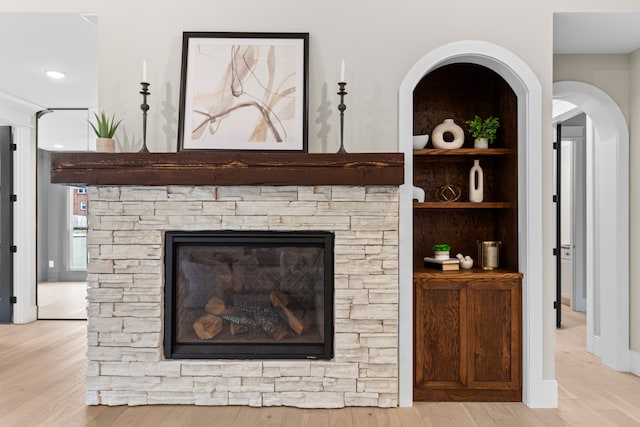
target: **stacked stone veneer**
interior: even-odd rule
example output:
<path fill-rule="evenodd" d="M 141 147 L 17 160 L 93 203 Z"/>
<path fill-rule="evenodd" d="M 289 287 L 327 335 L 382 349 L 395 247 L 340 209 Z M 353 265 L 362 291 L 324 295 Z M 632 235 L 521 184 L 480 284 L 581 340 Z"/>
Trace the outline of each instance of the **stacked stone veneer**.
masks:
<path fill-rule="evenodd" d="M 321 407 L 366 406 L 397 407 L 398 388 L 398 188 L 386 186 L 353 187 L 349 186 L 293 187 L 264 186 L 210 187 L 171 186 L 159 187 L 94 186 L 89 188 L 89 213 L 88 340 L 87 403 L 113 405 L 175 404 Z M 221 230 L 329 230 L 335 233 L 335 357 L 331 360 L 164 360 L 163 349 L 164 232 L 168 230 Z"/>

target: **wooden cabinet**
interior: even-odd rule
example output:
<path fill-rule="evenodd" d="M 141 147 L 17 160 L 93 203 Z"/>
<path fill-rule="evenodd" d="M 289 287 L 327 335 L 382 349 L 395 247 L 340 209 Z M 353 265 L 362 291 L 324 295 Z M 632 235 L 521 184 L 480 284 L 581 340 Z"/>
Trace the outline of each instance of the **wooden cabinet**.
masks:
<path fill-rule="evenodd" d="M 496 143 L 485 149 L 473 149 L 473 139 L 466 131 L 463 148 L 450 150 L 427 148 L 413 151 L 413 184 L 425 191 L 425 202 L 413 204 L 414 306 L 414 400 L 489 401 L 521 401 L 521 280 L 518 256 L 518 143 L 517 97 L 507 82 L 490 69 L 474 64 L 461 63 L 442 66 L 426 75 L 414 89 L 414 135 L 429 133 L 440 123 L 449 118 L 466 130 L 466 121 L 477 115 L 483 117 L 496 116 L 501 120 Z M 477 262 L 477 241 L 501 241 L 500 270 L 488 271 L 477 269 L 446 272 L 424 269 L 423 257 L 432 255 L 433 244 L 450 243 L 453 257 L 458 253 L 471 256 Z M 475 159 L 479 160 L 484 179 L 484 197 L 481 203 L 469 202 L 469 174 Z M 460 199 L 452 202 L 440 202 L 435 194 L 442 185 L 460 188 Z"/>
<path fill-rule="evenodd" d="M 502 270 L 487 272 L 480 270 L 473 270 L 466 272 L 441 272 L 427 270 L 414 273 L 414 312 L 415 324 L 414 333 L 415 363 L 414 401 L 521 401 L 521 274 Z"/>

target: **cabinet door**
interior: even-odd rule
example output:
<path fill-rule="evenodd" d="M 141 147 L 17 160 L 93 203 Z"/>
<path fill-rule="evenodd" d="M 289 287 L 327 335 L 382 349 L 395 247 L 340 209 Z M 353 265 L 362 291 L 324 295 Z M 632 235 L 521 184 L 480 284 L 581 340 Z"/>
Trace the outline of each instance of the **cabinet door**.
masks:
<path fill-rule="evenodd" d="M 521 292 L 519 280 L 494 281 L 490 280 L 469 281 L 468 287 L 469 321 L 468 330 L 469 388 L 474 389 L 509 390 L 521 390 Z"/>
<path fill-rule="evenodd" d="M 414 339 L 414 376 L 415 380 L 414 395 L 417 401 L 428 397 L 420 392 L 435 389 L 463 389 L 467 387 L 467 293 L 466 282 L 434 279 L 424 280 L 417 279 L 414 288 L 414 316 L 415 320 Z M 431 393 L 429 399 L 435 398 Z"/>

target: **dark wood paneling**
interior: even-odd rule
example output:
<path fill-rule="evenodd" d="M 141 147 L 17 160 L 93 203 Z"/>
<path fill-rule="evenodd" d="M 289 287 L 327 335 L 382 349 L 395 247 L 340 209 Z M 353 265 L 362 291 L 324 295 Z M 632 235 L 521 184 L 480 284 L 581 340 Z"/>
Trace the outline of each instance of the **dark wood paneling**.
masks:
<path fill-rule="evenodd" d="M 173 153 L 120 153 L 114 154 L 92 153 L 52 153 L 51 166 L 51 183 L 102 185 L 308 185 L 401 185 L 404 181 L 404 155 L 400 153 L 358 153 L 350 154 L 292 153 L 259 153 L 195 152 Z"/>
<path fill-rule="evenodd" d="M 465 139 L 464 148 L 473 148 L 473 138 L 467 133 L 465 121 L 473 119 L 476 114 L 484 118 L 490 116 L 498 116 L 501 121 L 497 141 L 492 147 L 515 147 L 517 139 L 517 97 L 506 81 L 493 71 L 480 65 L 465 63 L 458 63 L 445 66 L 431 72 L 414 88 L 414 120 L 413 129 L 414 135 L 427 133 L 431 134 L 434 128 L 446 119 L 451 117 L 465 132 Z"/>
<path fill-rule="evenodd" d="M 423 390 L 419 389 L 414 391 L 414 401 L 439 402 L 518 402 L 522 401 L 522 393 L 518 390 L 495 390 L 463 389 L 437 389 Z"/>
<path fill-rule="evenodd" d="M 473 360 L 470 366 L 472 370 L 470 374 L 471 380 L 475 382 L 509 382 L 511 378 L 510 354 L 511 350 L 510 293 L 508 289 L 479 289 L 472 292 L 470 324 L 471 329 L 470 336 L 471 342 L 470 349 Z"/>
<path fill-rule="evenodd" d="M 458 251 L 477 259 L 477 240 L 501 240 L 500 265 L 518 271 L 518 226 L 517 97 L 507 82 L 492 70 L 475 64 L 461 63 L 444 66 L 431 72 L 423 78 L 414 91 L 414 134 L 431 133 L 436 126 L 447 118 L 451 118 L 465 130 L 465 144 L 461 150 L 438 150 L 431 148 L 414 151 L 414 185 L 425 190 L 426 204 L 414 206 L 414 255 L 417 264 L 425 256 L 431 255 L 433 244 L 446 242 L 452 246 L 454 256 Z M 501 121 L 496 143 L 486 150 L 473 149 L 473 139 L 466 130 L 465 120 L 471 119 L 477 114 L 482 117 L 497 116 Z M 469 184 L 469 173 L 475 158 L 480 160 L 484 178 L 484 203 L 476 206 L 468 204 Z M 461 187 L 461 197 L 458 202 L 439 205 L 435 195 L 438 188 L 446 183 Z"/>
<path fill-rule="evenodd" d="M 463 283 L 453 283 L 443 280 L 417 281 L 415 289 L 415 313 L 420 317 L 416 317 L 415 344 L 415 368 L 416 388 L 442 387 L 449 388 L 466 388 L 467 375 L 466 322 L 467 304 L 467 290 Z M 437 353 L 431 350 L 438 348 Z"/>
<path fill-rule="evenodd" d="M 469 385 L 473 388 L 509 389 L 519 389 L 521 381 L 521 333 L 520 329 L 521 319 L 521 287 L 517 281 L 509 280 L 498 282 L 483 280 L 469 282 L 469 304 L 470 310 L 469 321 L 469 357 L 471 361 L 469 369 Z"/>
<path fill-rule="evenodd" d="M 522 397 L 521 346 L 521 274 L 503 269 L 488 271 L 476 269 L 445 272 L 416 266 L 414 277 L 414 316 L 415 320 L 414 339 L 414 370 L 415 374 L 414 401 L 520 401 Z"/>

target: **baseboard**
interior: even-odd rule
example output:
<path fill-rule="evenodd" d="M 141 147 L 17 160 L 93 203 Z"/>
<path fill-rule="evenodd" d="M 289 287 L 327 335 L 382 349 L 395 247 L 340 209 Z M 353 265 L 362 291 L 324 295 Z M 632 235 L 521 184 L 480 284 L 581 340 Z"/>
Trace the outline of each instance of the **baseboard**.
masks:
<path fill-rule="evenodd" d="M 530 396 L 525 396 L 523 400 L 524 404 L 531 408 L 558 408 L 558 382 L 555 380 L 543 380 L 539 385 L 539 389 L 531 392 Z M 522 390 L 526 393 L 526 390 Z"/>
<path fill-rule="evenodd" d="M 601 356 L 601 337 L 593 335 L 593 354 L 597 356 Z"/>
<path fill-rule="evenodd" d="M 629 350 L 630 356 L 630 372 L 637 376 L 640 376 L 640 353 L 638 352 L 633 351 Z"/>
<path fill-rule="evenodd" d="M 13 316 L 13 320 L 12 320 L 14 324 L 23 324 L 32 322 L 37 320 L 37 306 L 33 305 L 20 305 L 16 304 L 14 307 Z"/>

